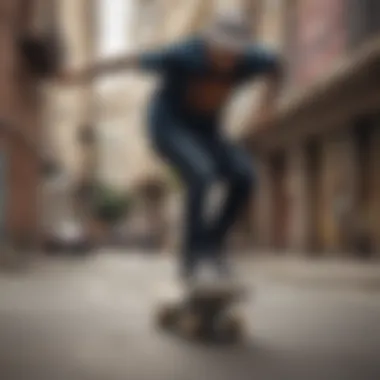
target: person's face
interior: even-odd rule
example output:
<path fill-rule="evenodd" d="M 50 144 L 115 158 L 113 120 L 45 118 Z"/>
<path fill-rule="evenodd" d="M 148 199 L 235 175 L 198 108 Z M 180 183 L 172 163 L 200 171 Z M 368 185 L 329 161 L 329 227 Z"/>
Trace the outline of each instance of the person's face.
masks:
<path fill-rule="evenodd" d="M 239 60 L 240 56 L 239 52 L 221 47 L 211 46 L 209 48 L 209 53 L 210 61 L 214 68 L 215 68 L 219 71 L 225 72 L 229 72 L 233 70 Z"/>

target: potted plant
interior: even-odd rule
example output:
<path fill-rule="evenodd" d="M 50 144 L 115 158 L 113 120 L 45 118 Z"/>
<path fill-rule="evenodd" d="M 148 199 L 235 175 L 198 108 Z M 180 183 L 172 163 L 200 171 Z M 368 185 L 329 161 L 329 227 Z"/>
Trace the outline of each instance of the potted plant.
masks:
<path fill-rule="evenodd" d="M 94 218 L 103 228 L 108 229 L 113 227 L 125 217 L 129 211 L 132 202 L 129 195 L 116 190 L 109 186 L 102 184 L 96 186 L 94 194 L 92 210 Z"/>

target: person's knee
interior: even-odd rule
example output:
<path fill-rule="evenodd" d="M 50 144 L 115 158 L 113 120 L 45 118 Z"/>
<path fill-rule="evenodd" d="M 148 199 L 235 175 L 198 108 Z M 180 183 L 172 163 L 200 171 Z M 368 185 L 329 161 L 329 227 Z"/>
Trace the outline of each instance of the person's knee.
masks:
<path fill-rule="evenodd" d="M 242 165 L 234 170 L 231 174 L 231 180 L 233 185 L 240 191 L 244 193 L 248 193 L 254 190 L 256 183 L 256 177 L 254 171 L 250 165 Z"/>

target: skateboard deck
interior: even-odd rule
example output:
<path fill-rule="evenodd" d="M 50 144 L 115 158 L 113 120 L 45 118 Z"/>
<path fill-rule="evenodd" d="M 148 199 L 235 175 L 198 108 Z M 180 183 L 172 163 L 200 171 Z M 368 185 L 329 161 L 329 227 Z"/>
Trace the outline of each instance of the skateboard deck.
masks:
<path fill-rule="evenodd" d="M 233 307 L 242 300 L 246 292 L 243 287 L 228 285 L 229 284 L 221 285 L 212 284 L 207 286 L 203 285 L 191 287 L 175 300 L 166 301 L 159 307 L 157 315 L 157 322 L 160 327 L 167 331 L 175 332 L 187 338 L 209 339 L 216 340 L 235 341 L 241 339 L 243 332 L 243 320 Z"/>

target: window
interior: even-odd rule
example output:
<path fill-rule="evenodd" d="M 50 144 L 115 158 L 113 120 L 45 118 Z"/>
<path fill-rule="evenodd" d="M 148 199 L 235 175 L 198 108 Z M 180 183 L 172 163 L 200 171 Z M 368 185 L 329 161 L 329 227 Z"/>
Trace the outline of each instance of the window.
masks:
<path fill-rule="evenodd" d="M 97 29 L 97 37 L 96 56 L 100 58 L 113 57 L 125 53 L 133 47 L 132 30 L 133 6 L 134 0 L 97 0 L 97 15 L 96 19 Z M 113 77 L 102 79 L 98 84 L 98 88 L 112 88 L 121 84 L 119 74 L 117 77 Z M 124 78 L 129 74 L 123 74 Z"/>
<path fill-rule="evenodd" d="M 97 52 L 100 57 L 111 56 L 120 53 L 131 47 L 132 43 L 132 38 L 129 26 L 131 25 L 132 17 L 132 10 L 133 0 L 97 0 L 97 21 L 98 41 Z"/>

